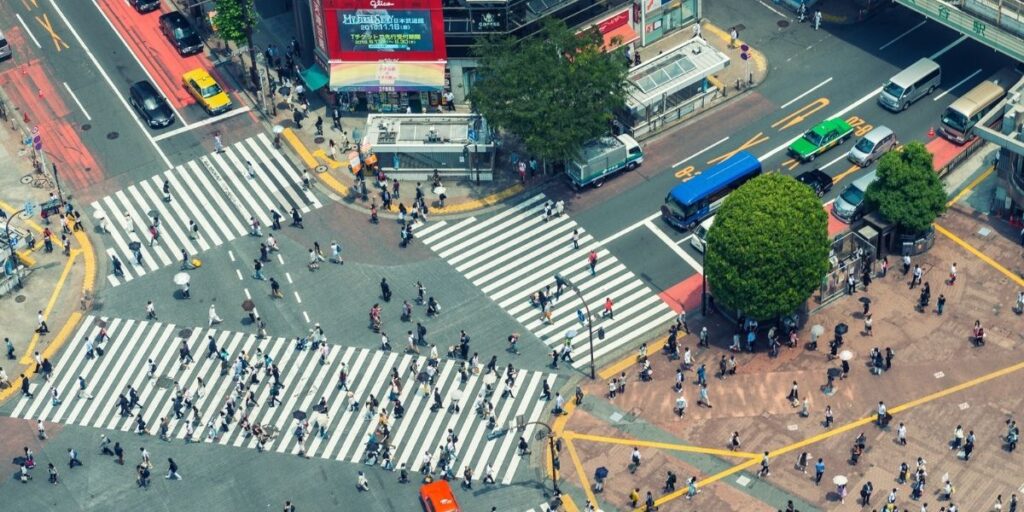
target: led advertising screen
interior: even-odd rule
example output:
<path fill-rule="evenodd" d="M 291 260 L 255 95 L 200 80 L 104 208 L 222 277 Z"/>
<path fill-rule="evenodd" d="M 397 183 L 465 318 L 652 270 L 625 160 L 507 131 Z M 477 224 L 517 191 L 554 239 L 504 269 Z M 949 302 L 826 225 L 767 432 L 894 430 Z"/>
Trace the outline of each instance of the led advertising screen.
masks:
<path fill-rule="evenodd" d="M 342 52 L 431 52 L 434 47 L 430 9 L 361 9 L 359 10 L 336 10 L 339 32 L 339 40 Z"/>

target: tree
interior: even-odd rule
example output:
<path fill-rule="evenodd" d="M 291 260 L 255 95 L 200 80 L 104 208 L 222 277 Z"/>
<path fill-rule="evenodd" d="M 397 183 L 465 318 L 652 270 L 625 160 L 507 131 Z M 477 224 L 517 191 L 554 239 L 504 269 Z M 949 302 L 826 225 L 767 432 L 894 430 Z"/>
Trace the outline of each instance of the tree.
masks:
<path fill-rule="evenodd" d="M 226 41 L 240 45 L 244 44 L 247 46 L 251 65 L 249 69 L 250 79 L 254 87 L 259 87 L 260 82 L 256 67 L 256 50 L 253 40 L 253 29 L 258 21 L 258 16 L 253 0 L 216 0 L 216 11 L 213 19 L 213 23 L 219 36 Z"/>
<path fill-rule="evenodd" d="M 791 313 L 808 299 L 829 269 L 828 259 L 830 244 L 827 229 L 827 215 L 813 191 L 791 177 L 771 172 L 757 177 L 730 194 L 715 216 L 715 221 L 708 233 L 705 260 L 705 274 L 713 297 L 719 304 L 760 321 Z"/>
<path fill-rule="evenodd" d="M 927 231 L 936 218 L 946 210 L 947 195 L 942 183 L 933 167 L 933 156 L 921 142 L 914 141 L 908 144 L 899 151 L 892 151 L 880 158 L 877 170 L 877 180 L 867 188 L 865 199 L 870 207 L 876 207 L 885 218 L 897 225 L 900 230 L 906 233 L 917 234 Z"/>
<path fill-rule="evenodd" d="M 594 29 L 577 35 L 561 21 L 548 18 L 538 34 L 520 41 L 510 37 L 487 39 L 475 49 L 479 59 L 478 78 L 470 92 L 470 101 L 491 125 L 508 131 L 520 138 L 529 152 L 544 160 L 556 161 L 576 157 L 585 142 L 607 132 L 615 109 L 624 105 L 625 98 L 627 67 L 621 55 L 612 55 L 603 51 L 601 35 Z"/>

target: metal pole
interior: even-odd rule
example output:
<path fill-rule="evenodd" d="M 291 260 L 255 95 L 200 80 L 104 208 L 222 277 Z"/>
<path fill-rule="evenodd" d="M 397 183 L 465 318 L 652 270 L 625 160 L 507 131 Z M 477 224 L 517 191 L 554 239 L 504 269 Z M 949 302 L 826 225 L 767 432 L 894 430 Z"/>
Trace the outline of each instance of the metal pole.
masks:
<path fill-rule="evenodd" d="M 708 249 L 707 243 L 705 242 L 703 250 L 701 253 L 702 257 L 701 262 L 702 271 L 701 273 L 702 277 L 701 288 L 701 310 L 702 316 L 707 316 L 707 305 L 706 282 L 706 275 L 705 256 Z"/>
<path fill-rule="evenodd" d="M 551 476 L 553 488 L 553 493 L 557 496 L 561 494 L 557 481 L 557 477 L 558 469 L 556 469 L 556 452 L 554 435 L 550 427 L 545 424 L 543 425 L 548 428 L 548 437 L 552 468 Z"/>
<path fill-rule="evenodd" d="M 590 378 L 594 381 L 596 378 L 596 372 L 593 341 L 592 317 L 588 306 L 577 288 L 576 291 L 582 301 L 587 314 L 589 341 L 590 363 Z"/>
<path fill-rule="evenodd" d="M 5 243 L 7 244 L 14 262 L 14 274 L 16 278 L 16 286 L 20 289 L 22 285 L 21 277 L 18 271 L 18 266 L 20 266 L 20 262 L 14 247 L 10 242 L 9 226 L 12 219 L 16 216 L 25 211 L 21 209 L 8 216 L 4 226 L 5 238 Z"/>
<path fill-rule="evenodd" d="M 64 206 L 65 202 L 63 198 L 62 191 L 59 180 L 58 169 L 55 163 L 51 163 L 55 185 L 57 189 L 58 197 L 60 201 L 62 207 Z"/>

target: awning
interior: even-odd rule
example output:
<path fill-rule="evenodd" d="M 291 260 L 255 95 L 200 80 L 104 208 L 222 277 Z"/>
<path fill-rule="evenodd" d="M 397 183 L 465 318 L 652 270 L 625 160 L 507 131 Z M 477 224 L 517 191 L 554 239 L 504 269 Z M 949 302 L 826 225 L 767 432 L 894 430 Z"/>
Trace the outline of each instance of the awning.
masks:
<path fill-rule="evenodd" d="M 326 71 L 318 64 L 314 64 L 314 65 L 300 72 L 302 80 L 310 91 L 315 91 L 327 85 L 329 81 L 329 77 Z"/>
<path fill-rule="evenodd" d="M 444 86 L 445 62 L 408 62 L 390 60 L 386 61 L 362 62 L 331 62 L 330 85 L 331 89 L 350 92 L 357 91 L 373 92 L 390 91 L 440 91 Z"/>
<path fill-rule="evenodd" d="M 603 38 L 603 48 L 605 52 L 609 52 L 639 39 L 639 37 L 631 26 L 627 25 L 622 25 L 602 34 Z"/>

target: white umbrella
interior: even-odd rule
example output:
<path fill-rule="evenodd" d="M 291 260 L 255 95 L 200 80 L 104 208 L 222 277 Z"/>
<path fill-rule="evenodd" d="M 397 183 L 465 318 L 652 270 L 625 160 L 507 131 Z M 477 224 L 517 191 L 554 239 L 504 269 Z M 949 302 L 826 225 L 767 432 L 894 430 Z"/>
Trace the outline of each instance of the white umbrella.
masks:
<path fill-rule="evenodd" d="M 438 186 L 433 189 L 434 194 L 437 195 L 445 194 L 446 192 L 446 188 L 442 186 Z"/>
<path fill-rule="evenodd" d="M 849 361 L 853 359 L 854 355 L 852 351 L 848 350 L 844 350 L 840 352 L 839 357 L 842 361 Z"/>
<path fill-rule="evenodd" d="M 812 336 L 816 337 L 820 336 L 825 332 L 825 328 L 821 325 L 815 325 L 811 328 L 811 332 Z"/>
<path fill-rule="evenodd" d="M 842 475 L 837 475 L 833 477 L 833 483 L 836 485 L 844 485 L 848 483 L 848 479 L 846 476 Z"/>
<path fill-rule="evenodd" d="M 185 272 L 178 272 L 173 278 L 174 284 L 181 286 L 187 284 L 190 280 L 190 275 Z"/>
<path fill-rule="evenodd" d="M 281 134 L 284 130 L 285 129 L 283 125 L 277 124 L 273 126 L 272 131 L 275 134 Z"/>
<path fill-rule="evenodd" d="M 483 377 L 483 381 L 485 385 L 489 385 L 493 386 L 497 379 L 497 377 L 493 372 L 489 372 Z"/>
<path fill-rule="evenodd" d="M 571 328 L 565 332 L 565 338 L 570 339 L 570 340 L 575 337 L 577 333 L 576 329 L 572 328 Z"/>
<path fill-rule="evenodd" d="M 105 213 L 101 210 L 95 210 L 93 216 L 94 218 L 98 220 L 102 220 L 106 218 L 106 217 Z"/>

